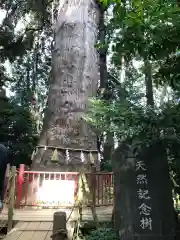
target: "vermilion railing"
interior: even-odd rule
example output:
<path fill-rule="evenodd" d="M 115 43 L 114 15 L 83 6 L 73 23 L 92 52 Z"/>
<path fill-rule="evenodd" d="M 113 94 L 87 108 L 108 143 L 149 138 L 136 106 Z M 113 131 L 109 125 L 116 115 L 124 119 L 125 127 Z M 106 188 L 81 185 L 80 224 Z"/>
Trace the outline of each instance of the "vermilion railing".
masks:
<path fill-rule="evenodd" d="M 21 166 L 17 177 L 16 190 L 16 207 L 18 208 L 22 206 L 51 207 L 55 208 L 56 207 L 66 207 L 74 205 L 73 202 L 56 200 L 54 201 L 39 200 L 38 196 L 39 192 L 43 190 L 43 185 L 48 179 L 48 184 L 51 184 L 52 187 L 56 182 L 57 186 L 53 191 L 58 193 L 62 190 L 58 186 L 59 182 L 57 181 L 61 181 L 61 186 L 70 181 L 75 185 L 74 191 L 74 201 L 75 202 L 77 190 L 79 172 L 56 172 L 28 171 L 24 171 L 23 166 Z M 95 173 L 86 173 L 86 178 L 92 194 L 94 202 L 96 206 L 111 205 L 113 204 L 113 173 L 108 173 L 97 172 Z M 46 191 L 46 187 L 44 187 L 44 194 L 50 194 L 48 188 Z M 66 188 L 59 196 L 66 193 Z M 87 205 L 91 205 L 91 201 L 87 201 Z"/>

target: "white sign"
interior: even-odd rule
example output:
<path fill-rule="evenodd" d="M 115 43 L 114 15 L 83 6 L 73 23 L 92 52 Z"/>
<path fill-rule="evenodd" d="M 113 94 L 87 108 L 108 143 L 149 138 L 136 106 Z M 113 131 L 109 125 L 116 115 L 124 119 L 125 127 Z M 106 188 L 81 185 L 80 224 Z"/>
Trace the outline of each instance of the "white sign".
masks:
<path fill-rule="evenodd" d="M 44 202 L 46 204 L 54 204 L 52 203 L 59 204 L 74 204 L 74 197 L 75 185 L 75 181 L 71 180 L 43 180 L 42 185 L 38 190 L 37 192 L 37 196 L 36 201 Z"/>

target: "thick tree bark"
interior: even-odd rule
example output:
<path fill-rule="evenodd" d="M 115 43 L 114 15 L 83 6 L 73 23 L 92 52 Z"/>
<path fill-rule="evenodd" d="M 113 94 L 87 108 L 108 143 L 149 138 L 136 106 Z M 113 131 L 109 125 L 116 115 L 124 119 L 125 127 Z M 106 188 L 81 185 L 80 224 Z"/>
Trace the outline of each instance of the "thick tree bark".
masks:
<path fill-rule="evenodd" d="M 59 9 L 57 21 L 55 27 L 55 40 L 52 63 L 52 71 L 53 75 L 49 90 L 47 111 L 45 116 L 43 130 L 40 139 L 39 144 L 48 148 L 39 148 L 34 159 L 33 164 L 35 169 L 41 169 L 45 167 L 51 170 L 78 170 L 82 165 L 81 153 L 80 149 L 87 150 L 84 152 L 84 163 L 88 162 L 90 150 L 96 150 L 92 153 L 95 160 L 97 160 L 97 138 L 95 133 L 91 127 L 83 120 L 83 116 L 88 107 L 88 99 L 96 95 L 99 77 L 98 70 L 98 60 L 97 51 L 95 47 L 97 37 L 99 21 L 99 8 L 94 0 L 75 0 L 65 1 L 61 0 L 59 4 Z M 53 147 L 58 147 L 63 149 L 58 149 L 58 159 L 57 164 L 51 162 L 51 158 L 53 153 Z M 65 149 L 69 149 L 68 156 Z M 79 149 L 75 151 L 72 149 Z"/>

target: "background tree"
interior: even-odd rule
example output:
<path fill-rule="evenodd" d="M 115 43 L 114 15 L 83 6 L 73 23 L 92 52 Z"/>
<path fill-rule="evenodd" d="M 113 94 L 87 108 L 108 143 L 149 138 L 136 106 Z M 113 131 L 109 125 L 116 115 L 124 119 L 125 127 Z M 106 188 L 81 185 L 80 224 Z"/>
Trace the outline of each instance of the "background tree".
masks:
<path fill-rule="evenodd" d="M 33 120 L 28 108 L 23 107 L 18 105 L 18 103 L 7 98 L 4 91 L 1 91 L 0 100 L 1 117 L 0 118 L 0 138 L 1 142 L 10 148 L 14 155 L 15 165 L 16 163 L 17 167 L 22 163 L 29 165 L 31 164 L 31 155 L 34 148 L 37 142 L 37 135 L 35 123 Z"/>
<path fill-rule="evenodd" d="M 32 49 L 34 41 L 34 34 L 38 29 L 31 28 L 31 24 L 25 27 L 24 31 L 17 31 L 17 27 L 20 21 L 25 20 L 27 16 L 31 11 L 33 9 L 28 8 L 26 2 L 18 1 L 1 1 L 0 6 L 1 12 L 4 13 L 4 18 L 0 27 L 1 34 L 0 41 L 0 66 L 1 64 L 0 72 L 1 76 L 0 83 L 0 91 L 2 92 L 1 101 L 1 129 L 0 140 L 8 145 L 11 149 L 15 155 L 17 165 L 21 163 L 31 164 L 31 156 L 33 149 L 36 145 L 37 137 L 36 123 L 32 117 L 30 103 L 28 106 L 27 101 L 22 101 L 22 99 L 26 99 L 27 92 L 24 90 L 23 94 L 19 95 L 16 93 L 20 93 L 20 89 L 16 81 L 17 76 L 7 75 L 4 63 L 8 63 L 9 69 L 13 63 L 16 70 L 21 69 L 22 73 L 26 75 L 26 74 L 22 65 L 21 60 L 26 53 Z M 3 88 L 8 86 L 9 90 L 13 91 L 15 94 L 8 99 L 5 95 Z M 36 21 L 36 24 L 32 24 L 33 26 L 38 27 L 38 21 Z M 34 19 L 33 17 L 31 23 L 32 23 Z M 21 87 L 23 84 L 21 82 Z M 35 78 L 35 74 L 33 77 Z"/>

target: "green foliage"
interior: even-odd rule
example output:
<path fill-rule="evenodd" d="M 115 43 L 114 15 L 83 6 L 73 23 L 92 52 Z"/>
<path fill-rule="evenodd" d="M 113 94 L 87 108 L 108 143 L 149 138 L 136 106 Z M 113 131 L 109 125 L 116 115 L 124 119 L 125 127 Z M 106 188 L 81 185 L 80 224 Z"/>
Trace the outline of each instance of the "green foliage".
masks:
<path fill-rule="evenodd" d="M 51 8 L 51 1 L 43 1 L 39 0 L 35 1 L 29 0 L 24 1 L 20 0 L 12 1 L 7 0 L 0 2 L 0 9 L 6 13 L 3 21 L 0 25 L 0 59 L 3 63 L 7 59 L 13 62 L 17 57 L 21 57 L 33 48 L 34 39 L 38 32 L 39 36 L 43 30 L 48 28 L 51 32 L 51 13 L 52 15 Z M 25 20 L 25 29 L 22 31 L 17 31 L 16 28 L 21 20 Z M 27 17 L 31 18 L 27 21 Z"/>
<path fill-rule="evenodd" d="M 6 145 L 9 146 L 12 151 L 14 155 L 14 159 L 17 166 L 21 163 L 23 163 L 30 164 L 31 162 L 30 158 L 37 141 L 37 138 L 35 134 L 35 124 L 34 124 L 28 108 L 23 108 L 25 107 L 20 106 L 15 102 L 11 101 L 6 97 L 2 95 L 0 98 L 0 117 L 1 115 L 0 122 L 0 141 Z"/>
<path fill-rule="evenodd" d="M 12 107 L 10 119 L 11 125 L 11 130 L 9 138 L 9 145 L 13 152 L 15 157 L 15 161 L 17 165 L 21 163 L 30 164 L 31 164 L 31 156 L 34 149 L 37 143 L 38 138 L 36 134 L 36 126 L 34 120 L 33 120 L 30 112 L 29 109 L 21 106 L 19 106 L 15 103 L 11 102 Z"/>
<path fill-rule="evenodd" d="M 1 11 L 5 11 L 6 15 L 1 25 L 0 26 L 0 57 L 2 62 L 3 62 L 7 59 L 8 59 L 12 62 L 14 61 L 17 56 L 22 57 L 27 50 L 27 49 L 31 49 L 33 42 L 33 32 L 29 30 L 17 34 L 15 31 L 18 21 L 26 16 L 26 14 L 30 13 L 30 9 L 27 8 L 26 5 L 25 1 L 17 0 L 15 1 L 3 1 L 0 4 Z"/>
<path fill-rule="evenodd" d="M 177 4 L 171 3 L 168 1 L 164 1 L 162 2 L 158 0 L 150 1 L 138 1 L 136 0 L 128 3 L 131 5 L 128 6 L 127 2 L 122 1 L 122 2 L 114 6 L 114 15 L 112 19 L 112 23 L 117 27 L 122 28 L 120 34 L 115 37 L 115 42 L 116 50 L 122 50 L 124 55 L 125 51 L 128 58 L 129 55 L 136 57 L 141 56 L 147 51 L 154 59 L 155 55 L 159 57 L 163 57 L 170 51 L 175 51 L 180 43 L 176 36 L 177 32 L 178 34 L 180 21 L 179 14 L 180 10 Z M 161 54 L 163 49 L 163 55 Z"/>
<path fill-rule="evenodd" d="M 50 76 L 51 58 L 51 43 L 50 39 L 51 31 L 44 31 L 40 38 L 38 35 L 35 37 L 35 41 L 31 50 L 21 58 L 18 58 L 12 65 L 13 81 L 11 85 L 11 89 L 15 94 L 14 98 L 22 106 L 30 107 L 33 117 L 37 124 L 37 129 L 39 133 L 42 125 L 42 117 L 44 110 L 46 106 L 47 95 L 47 91 L 49 83 Z"/>
<path fill-rule="evenodd" d="M 176 93 L 180 92 L 180 57 L 179 53 L 178 53 L 166 58 L 165 58 L 163 62 L 162 61 L 161 66 L 155 75 L 155 82 L 157 86 L 167 84 L 172 87 L 172 88 Z"/>
<path fill-rule="evenodd" d="M 88 116 L 84 118 L 102 132 L 116 134 L 118 141 L 125 140 L 135 139 L 143 145 L 148 145 L 159 139 L 163 141 L 166 147 L 171 170 L 175 176 L 178 185 L 180 186 L 180 163 L 179 159 L 180 133 L 180 106 L 179 99 L 180 95 L 179 66 L 179 53 L 180 41 L 179 37 L 180 29 L 180 9 L 176 1 L 158 1 L 160 0 L 146 1 L 135 0 L 131 1 L 104 1 L 105 4 L 111 5 L 113 13 L 108 23 L 107 29 L 111 34 L 107 42 L 111 42 L 110 50 L 111 56 L 111 63 L 107 89 L 110 92 L 109 99 L 104 100 L 95 98 L 90 100 L 91 105 Z M 146 102 L 151 91 L 155 95 L 155 105 L 147 106 Z M 142 67 L 134 67 L 133 60 L 140 61 Z M 162 95 L 160 87 L 167 90 Z M 120 75 L 124 71 L 124 77 L 123 81 Z M 167 96 L 167 91 L 171 92 L 170 96 Z M 162 101 L 159 101 L 161 97 Z"/>
<path fill-rule="evenodd" d="M 90 233 L 87 237 L 86 235 L 86 240 L 114 240 L 118 239 L 116 235 L 116 234 L 113 229 L 107 228 L 98 228 L 98 229 L 91 232 L 91 235 Z"/>
<path fill-rule="evenodd" d="M 6 12 L 5 17 L 0 26 L 0 90 L 5 86 L 15 94 L 11 98 L 6 100 L 0 99 L 1 110 L 1 117 L 0 122 L 1 126 L 0 131 L 0 141 L 5 142 L 12 150 L 15 156 L 16 164 L 23 163 L 29 164 L 31 155 L 37 142 L 37 135 L 41 129 L 42 121 L 42 115 L 46 104 L 47 92 L 47 87 L 49 78 L 49 74 L 51 62 L 51 44 L 52 32 L 50 24 L 51 14 L 51 10 L 48 10 L 50 2 L 48 1 L 23 1 L 19 0 L 13 1 L 6 0 L 1 2 L 0 5 L 1 11 Z M 12 71 L 12 76 L 7 75 L 4 64 L 6 60 L 9 60 L 9 66 Z M 25 24 L 23 31 L 17 31 L 16 27 L 22 19 Z M 33 97 L 35 97 L 36 102 L 32 105 Z"/>

